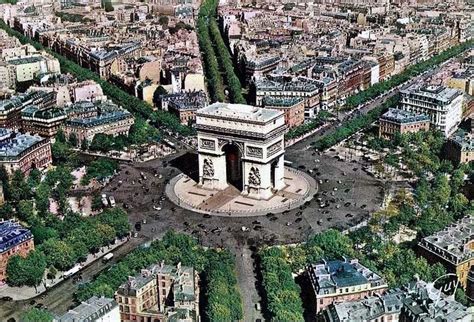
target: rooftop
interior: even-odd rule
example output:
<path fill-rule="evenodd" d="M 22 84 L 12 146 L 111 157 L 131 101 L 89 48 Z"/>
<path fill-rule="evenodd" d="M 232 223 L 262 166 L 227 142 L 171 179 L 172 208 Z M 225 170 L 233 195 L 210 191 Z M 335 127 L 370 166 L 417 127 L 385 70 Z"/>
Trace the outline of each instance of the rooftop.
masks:
<path fill-rule="evenodd" d="M 36 56 L 31 56 L 16 58 L 7 60 L 9 61 L 7 62 L 14 65 L 18 65 L 27 64 L 39 62 L 44 60 L 46 59 L 42 56 L 40 55 L 34 55 Z"/>
<path fill-rule="evenodd" d="M 454 264 L 457 264 L 463 261 L 474 258 L 474 248 L 469 246 L 474 242 L 474 217 L 469 216 L 461 219 L 455 223 L 436 233 L 430 236 L 423 238 L 419 244 L 423 248 L 427 249 L 448 261 Z"/>
<path fill-rule="evenodd" d="M 373 321 L 387 314 L 396 314 L 397 316 L 406 312 L 411 316 L 410 320 L 429 321 L 457 321 L 472 317 L 469 309 L 438 290 L 432 284 L 421 281 L 417 281 L 408 284 L 400 288 L 390 290 L 380 296 L 372 296 L 356 301 L 348 301 L 340 303 L 331 304 L 328 308 L 325 313 L 329 321 L 347 322 L 358 321 Z"/>
<path fill-rule="evenodd" d="M 96 321 L 100 320 L 100 318 L 108 313 L 118 306 L 114 299 L 102 297 L 93 296 L 85 302 L 82 302 L 80 305 L 69 311 L 55 321 L 60 322 L 67 322 L 90 321 Z"/>
<path fill-rule="evenodd" d="M 450 141 L 454 143 L 460 147 L 462 151 L 466 152 L 470 151 L 474 151 L 474 134 L 470 132 L 466 132 L 461 129 L 460 129 L 454 133 L 450 138 Z"/>
<path fill-rule="evenodd" d="M 283 115 L 283 113 L 279 111 L 247 105 L 241 104 L 218 103 L 214 103 L 197 111 L 198 116 L 219 117 L 223 117 L 232 119 L 240 121 L 241 120 L 246 120 L 260 122 L 267 122 L 276 118 Z"/>
<path fill-rule="evenodd" d="M 0 128 L 0 160 L 7 158 L 17 157 L 27 149 L 44 140 L 44 138 L 37 135 L 24 134 L 18 133 L 8 129 Z"/>
<path fill-rule="evenodd" d="M 369 269 L 359 263 L 357 259 L 347 260 L 340 260 L 326 261 L 316 264 L 310 265 L 309 270 L 312 282 L 318 285 L 319 294 L 331 294 L 335 292 L 337 288 L 347 287 L 368 284 L 372 284 L 376 287 L 385 285 L 385 281 L 378 275 Z"/>
<path fill-rule="evenodd" d="M 9 219 L 8 221 L 0 221 L 0 253 L 2 253 L 29 239 L 33 238 L 32 232 L 26 228 L 22 226 L 18 223 Z"/>
<path fill-rule="evenodd" d="M 400 91 L 403 94 L 413 96 L 417 96 L 425 100 L 434 100 L 445 104 L 450 103 L 459 96 L 463 95 L 462 91 L 444 86 L 440 85 L 440 86 L 429 85 L 419 86 L 418 84 L 414 84 L 408 88 Z"/>
<path fill-rule="evenodd" d="M 419 114 L 412 112 L 396 109 L 391 108 L 379 118 L 382 120 L 385 120 L 403 124 L 410 123 L 421 122 L 430 120 L 428 115 L 423 114 Z"/>

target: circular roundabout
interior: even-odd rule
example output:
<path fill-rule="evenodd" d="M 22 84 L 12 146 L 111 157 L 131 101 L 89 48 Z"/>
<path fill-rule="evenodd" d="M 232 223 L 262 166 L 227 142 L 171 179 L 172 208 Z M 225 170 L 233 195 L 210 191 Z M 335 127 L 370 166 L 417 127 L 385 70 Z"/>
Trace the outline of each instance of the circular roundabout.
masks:
<path fill-rule="evenodd" d="M 303 172 L 289 167 L 285 167 L 284 177 L 285 187 L 273 193 L 271 197 L 267 199 L 258 199 L 245 195 L 235 187 L 231 185 L 222 190 L 212 189 L 200 186 L 197 182 L 188 176 L 182 173 L 170 180 L 166 187 L 166 193 L 169 199 L 178 206 L 195 212 L 217 216 L 236 217 L 260 216 L 269 213 L 279 213 L 296 208 L 311 200 L 317 191 L 317 184 L 315 180 L 307 174 Z"/>

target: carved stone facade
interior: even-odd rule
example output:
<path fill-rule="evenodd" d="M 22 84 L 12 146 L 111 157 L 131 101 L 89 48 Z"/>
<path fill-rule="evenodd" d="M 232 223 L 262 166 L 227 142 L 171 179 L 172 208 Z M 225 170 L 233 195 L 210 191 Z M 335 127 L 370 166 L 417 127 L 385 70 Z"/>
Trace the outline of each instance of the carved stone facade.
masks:
<path fill-rule="evenodd" d="M 199 185 L 205 188 L 222 190 L 233 184 L 241 190 L 243 194 L 256 199 L 268 199 L 278 190 L 285 187 L 284 178 L 284 143 L 283 138 L 286 127 L 283 113 L 278 111 L 244 105 L 215 103 L 197 111 L 196 126 L 198 132 L 199 150 Z"/>

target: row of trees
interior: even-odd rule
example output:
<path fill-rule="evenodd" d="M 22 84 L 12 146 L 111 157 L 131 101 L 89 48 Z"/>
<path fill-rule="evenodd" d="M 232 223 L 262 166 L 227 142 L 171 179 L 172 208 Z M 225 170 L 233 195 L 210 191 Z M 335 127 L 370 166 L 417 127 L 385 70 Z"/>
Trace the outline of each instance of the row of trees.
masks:
<path fill-rule="evenodd" d="M 314 142 L 313 144 L 315 148 L 322 150 L 330 147 L 336 144 L 349 137 L 360 130 L 368 126 L 374 122 L 379 118 L 381 114 L 389 108 L 393 108 L 397 106 L 399 98 L 399 95 L 395 95 L 390 98 L 386 100 L 383 104 L 371 110 L 365 115 L 362 114 L 354 117 L 338 127 L 335 131 Z"/>
<path fill-rule="evenodd" d="M 275 247 L 271 247 L 262 250 L 259 252 L 263 282 L 268 310 L 271 315 L 271 319 L 275 321 L 304 321 L 302 301 L 300 297 L 301 289 L 295 282 L 292 275 L 292 271 L 290 266 L 286 259 L 285 251 L 281 248 Z"/>
<path fill-rule="evenodd" d="M 170 113 L 163 111 L 153 111 L 152 107 L 147 103 L 125 92 L 116 86 L 102 79 L 95 73 L 69 60 L 63 56 L 58 54 L 47 48 L 43 47 L 40 43 L 25 36 L 19 32 L 12 29 L 0 18 L 0 28 L 5 30 L 11 36 L 18 38 L 22 44 L 30 44 L 38 50 L 45 50 L 56 58 L 60 63 L 62 71 L 73 74 L 79 81 L 92 80 L 100 84 L 105 94 L 113 100 L 117 104 L 124 107 L 135 115 L 141 117 L 145 120 L 150 120 L 154 125 L 163 126 L 182 135 L 188 135 L 193 133 L 192 129 L 181 124 L 178 118 Z"/>
<path fill-rule="evenodd" d="M 234 261 L 231 255 L 226 251 L 206 250 L 198 244 L 194 238 L 186 235 L 168 231 L 163 238 L 152 242 L 149 248 L 137 248 L 106 272 L 102 273 L 90 283 L 81 285 L 75 296 L 77 300 L 82 301 L 87 299 L 94 295 L 101 296 L 113 297 L 115 290 L 123 283 L 127 281 L 128 276 L 133 276 L 146 267 L 163 261 L 167 264 L 174 265 L 180 262 L 185 266 L 192 266 L 196 271 L 204 273 L 204 279 L 207 283 L 207 304 L 205 310 L 207 317 L 212 321 L 222 321 L 239 320 L 243 318 L 240 293 L 238 289 L 234 266 Z"/>
<path fill-rule="evenodd" d="M 472 47 L 474 41 L 470 41 L 450 48 L 434 56 L 427 60 L 408 67 L 402 72 L 394 76 L 387 80 L 380 82 L 357 94 L 351 96 L 347 99 L 346 104 L 350 109 L 364 103 L 413 78 L 421 74 L 458 55 L 467 49 Z"/>
<path fill-rule="evenodd" d="M 212 101 L 219 101 L 221 102 L 225 100 L 224 84 L 221 72 L 224 76 L 226 87 L 229 93 L 229 100 L 233 103 L 247 103 L 242 95 L 242 89 L 240 81 L 235 72 L 231 56 L 227 47 L 221 35 L 217 21 L 216 13 L 218 2 L 217 0 L 206 0 L 201 6 L 197 23 L 197 29 L 199 42 L 204 62 L 209 91 Z"/>
<path fill-rule="evenodd" d="M 212 102 L 221 102 L 225 101 L 225 97 L 223 80 L 219 70 L 218 61 L 212 44 L 208 26 L 209 22 L 209 19 L 215 19 L 215 9 L 217 5 L 217 0 L 207 0 L 201 5 L 197 22 L 197 32 L 201 53 L 203 60 L 207 81 L 208 89 Z"/>
<path fill-rule="evenodd" d="M 207 301 L 206 314 L 209 321 L 238 321 L 243 319 L 242 301 L 238 287 L 235 269 L 235 263 L 234 256 L 227 251 L 208 250 L 207 255 L 208 262 L 205 269 L 206 293 Z"/>
<path fill-rule="evenodd" d="M 231 56 L 227 47 L 223 39 L 216 20 L 212 19 L 209 22 L 209 28 L 210 32 L 221 68 L 224 75 L 226 85 L 229 92 L 229 98 L 232 103 L 236 103 L 245 104 L 246 102 L 242 94 L 242 87 L 240 81 L 235 72 Z"/>

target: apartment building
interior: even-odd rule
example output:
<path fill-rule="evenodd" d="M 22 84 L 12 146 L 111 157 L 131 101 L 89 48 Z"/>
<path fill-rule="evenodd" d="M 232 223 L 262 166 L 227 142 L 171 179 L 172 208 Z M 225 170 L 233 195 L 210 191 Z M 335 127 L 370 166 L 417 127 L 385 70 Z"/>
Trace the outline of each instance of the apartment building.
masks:
<path fill-rule="evenodd" d="M 138 275 L 129 277 L 128 281 L 120 286 L 115 295 L 115 299 L 119 305 L 120 317 L 120 322 L 177 321 L 199 321 L 199 297 L 198 276 L 192 267 L 184 267 L 179 263 L 175 266 L 167 265 L 160 263 L 143 270 Z"/>
<path fill-rule="evenodd" d="M 403 110 L 419 114 L 424 114 L 429 116 L 432 127 L 442 132 L 447 137 L 455 132 L 462 119 L 463 105 L 463 94 L 461 91 L 443 86 L 420 86 L 416 84 L 408 88 L 400 91 L 401 96 L 400 107 Z"/>
<path fill-rule="evenodd" d="M 451 273 L 455 273 L 463 287 L 466 287 L 470 267 L 474 265 L 474 217 L 465 217 L 455 223 L 432 235 L 424 238 L 418 244 L 418 252 L 431 263 L 439 262 L 445 266 L 447 271 Z"/>
<path fill-rule="evenodd" d="M 306 273 L 309 279 L 313 289 L 315 300 L 315 306 L 318 313 L 323 310 L 331 304 L 336 303 L 359 300 L 367 296 L 383 293 L 387 289 L 388 285 L 382 277 L 359 263 L 357 259 L 343 259 L 345 260 L 323 261 L 316 264 L 312 264 L 307 267 Z"/>

